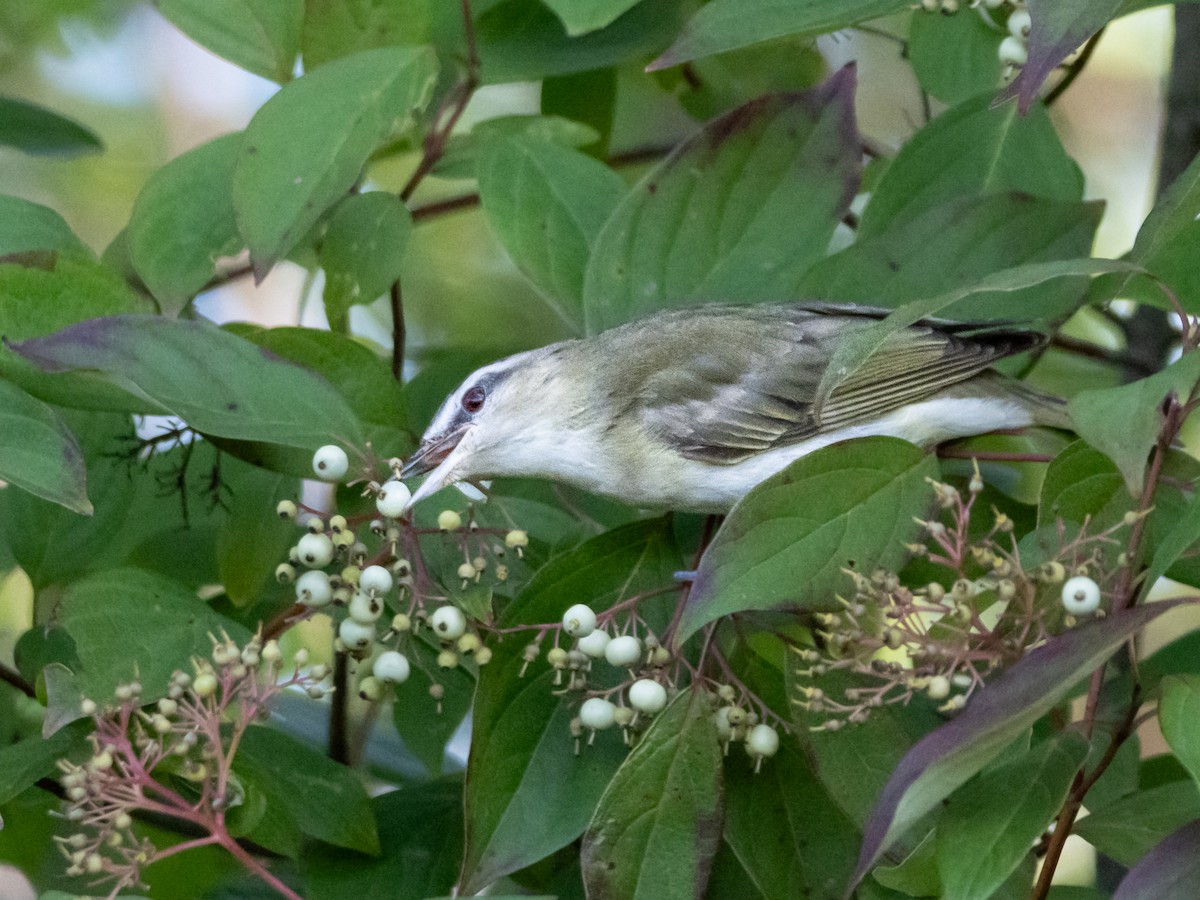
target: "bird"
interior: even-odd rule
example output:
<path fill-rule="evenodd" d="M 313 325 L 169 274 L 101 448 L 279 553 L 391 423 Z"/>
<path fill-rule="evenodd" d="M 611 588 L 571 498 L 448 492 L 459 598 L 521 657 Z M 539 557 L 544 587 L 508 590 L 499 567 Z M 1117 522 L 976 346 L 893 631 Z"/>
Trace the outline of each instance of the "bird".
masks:
<path fill-rule="evenodd" d="M 566 340 L 514 355 L 476 370 L 444 401 L 400 475 L 402 479 L 428 474 L 409 502 L 409 507 L 453 482 L 475 484 L 496 477 L 523 476 L 555 480 L 641 508 L 725 514 L 754 487 L 805 454 L 851 438 L 886 434 L 926 447 L 956 438 L 1035 425 L 1071 428 L 1064 401 L 1034 391 L 991 368 L 996 361 L 1043 345 L 1044 334 L 1012 323 L 922 320 L 891 333 L 873 354 L 820 401 L 819 386 L 841 341 L 886 317 L 892 310 L 870 306 L 816 302 L 735 305 L 717 303 L 656 312 L 585 338 Z"/>

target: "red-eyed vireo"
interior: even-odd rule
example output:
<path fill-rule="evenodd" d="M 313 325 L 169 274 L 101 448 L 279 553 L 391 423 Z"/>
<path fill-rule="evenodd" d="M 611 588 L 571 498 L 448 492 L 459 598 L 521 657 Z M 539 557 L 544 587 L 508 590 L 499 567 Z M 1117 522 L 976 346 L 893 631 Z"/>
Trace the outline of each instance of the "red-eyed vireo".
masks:
<path fill-rule="evenodd" d="M 583 340 L 569 340 L 509 357 L 473 372 L 443 404 L 401 475 L 430 474 L 411 499 L 413 504 L 449 484 L 506 476 L 552 478 L 638 506 L 724 513 L 751 488 L 801 456 L 838 441 L 868 435 L 891 435 L 925 446 L 960 437 L 1039 424 L 1069 428 L 1063 402 L 1033 392 L 988 367 L 997 360 L 1036 347 L 1044 340 L 1037 332 L 1000 325 L 929 320 L 897 331 L 816 408 L 817 388 L 841 338 L 886 316 L 888 310 L 828 304 L 766 304 L 746 306 L 714 305 L 657 313 Z"/>

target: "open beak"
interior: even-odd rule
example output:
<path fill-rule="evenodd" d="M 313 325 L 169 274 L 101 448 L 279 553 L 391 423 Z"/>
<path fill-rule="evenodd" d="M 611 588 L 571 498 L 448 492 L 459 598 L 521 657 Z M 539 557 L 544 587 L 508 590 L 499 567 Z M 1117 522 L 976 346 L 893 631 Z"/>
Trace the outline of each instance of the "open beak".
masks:
<path fill-rule="evenodd" d="M 408 504 L 409 508 L 442 488 L 451 481 L 450 474 L 460 460 L 454 453 L 470 425 L 463 424 L 424 441 L 407 461 L 400 474 L 403 479 L 422 474 L 430 473 L 426 479 L 413 494 Z"/>

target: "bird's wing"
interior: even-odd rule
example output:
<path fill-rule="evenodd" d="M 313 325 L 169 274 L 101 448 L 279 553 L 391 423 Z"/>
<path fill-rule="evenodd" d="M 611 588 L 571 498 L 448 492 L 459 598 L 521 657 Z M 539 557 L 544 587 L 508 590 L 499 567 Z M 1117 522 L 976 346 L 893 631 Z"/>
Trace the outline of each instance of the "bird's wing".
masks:
<path fill-rule="evenodd" d="M 681 328 L 678 339 L 692 342 L 691 353 L 672 352 L 672 364 L 649 371 L 628 404 L 637 407 L 644 425 L 686 457 L 716 463 L 735 463 L 756 454 L 879 417 L 908 403 L 925 398 L 985 370 L 998 359 L 1036 346 L 1042 338 L 1032 331 L 966 326 L 928 321 L 893 333 L 884 345 L 834 391 L 819 411 L 813 407 L 817 389 L 837 343 L 847 334 L 881 317 L 886 311 L 860 310 L 849 314 L 828 308 L 785 307 L 773 317 L 716 316 L 694 328 Z"/>

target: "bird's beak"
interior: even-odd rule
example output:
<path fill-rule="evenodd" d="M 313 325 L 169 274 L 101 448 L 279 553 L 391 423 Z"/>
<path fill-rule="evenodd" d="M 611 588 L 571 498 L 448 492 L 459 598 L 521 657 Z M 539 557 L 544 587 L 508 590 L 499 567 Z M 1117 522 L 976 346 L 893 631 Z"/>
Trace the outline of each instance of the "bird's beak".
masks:
<path fill-rule="evenodd" d="M 444 487 L 448 482 L 450 472 L 457 460 L 451 458 L 453 452 L 459 445 L 470 424 L 464 424 L 424 440 L 415 452 L 407 461 L 400 474 L 403 479 L 427 473 L 431 473 L 414 494 L 408 504 L 409 508 Z"/>

